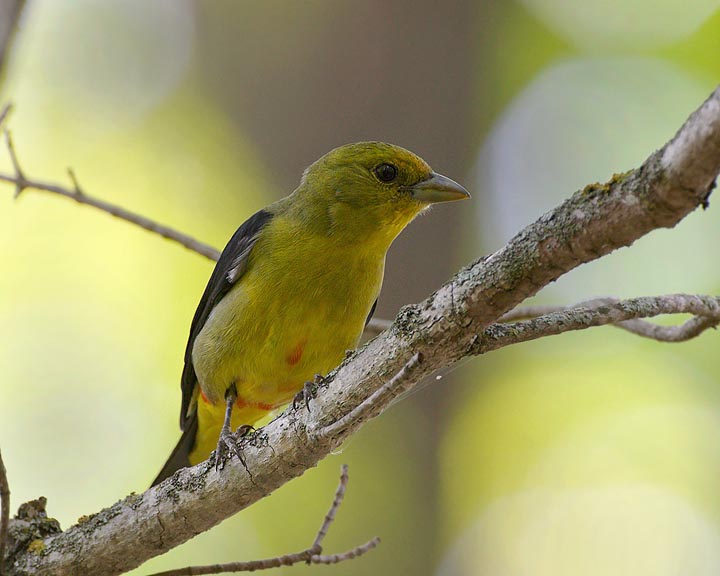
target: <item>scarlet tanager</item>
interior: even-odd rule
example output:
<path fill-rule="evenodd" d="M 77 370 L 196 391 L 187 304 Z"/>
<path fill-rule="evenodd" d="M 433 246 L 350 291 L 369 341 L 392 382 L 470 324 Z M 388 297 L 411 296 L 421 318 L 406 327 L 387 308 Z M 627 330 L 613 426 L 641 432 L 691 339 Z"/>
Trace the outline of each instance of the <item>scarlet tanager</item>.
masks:
<path fill-rule="evenodd" d="M 249 425 L 291 400 L 315 374 L 325 374 L 341 362 L 347 350 L 355 348 L 374 310 L 383 279 L 386 252 L 395 238 L 417 215 L 433 203 L 469 198 L 468 192 L 453 180 L 433 172 L 425 161 L 403 148 L 378 141 L 344 145 L 324 155 L 306 170 L 296 191 L 256 213 L 238 228 L 220 256 L 195 313 L 189 334 L 182 377 L 181 439 L 153 484 L 159 483 L 180 468 L 200 463 L 217 447 L 223 454 L 237 437 L 230 431 L 242 425 Z"/>

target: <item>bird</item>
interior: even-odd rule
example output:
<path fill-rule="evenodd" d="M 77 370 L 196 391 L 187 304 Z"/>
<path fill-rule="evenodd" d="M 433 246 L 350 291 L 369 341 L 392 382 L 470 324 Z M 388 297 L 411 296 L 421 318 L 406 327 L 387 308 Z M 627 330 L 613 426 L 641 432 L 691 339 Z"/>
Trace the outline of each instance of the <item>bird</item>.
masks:
<path fill-rule="evenodd" d="M 216 448 L 216 458 L 236 445 L 237 433 L 291 401 L 317 375 L 326 374 L 343 360 L 347 351 L 355 348 L 376 307 L 384 275 L 386 253 L 394 240 L 413 219 L 433 204 L 470 198 L 468 191 L 454 180 L 434 172 L 423 159 L 402 147 L 382 142 L 359 142 L 335 148 L 306 168 L 295 192 L 255 213 L 236 230 L 218 259 L 194 315 L 185 352 L 181 382 L 182 398 L 180 418 L 181 438 L 152 485 L 156 485 L 180 469 L 205 461 Z"/>

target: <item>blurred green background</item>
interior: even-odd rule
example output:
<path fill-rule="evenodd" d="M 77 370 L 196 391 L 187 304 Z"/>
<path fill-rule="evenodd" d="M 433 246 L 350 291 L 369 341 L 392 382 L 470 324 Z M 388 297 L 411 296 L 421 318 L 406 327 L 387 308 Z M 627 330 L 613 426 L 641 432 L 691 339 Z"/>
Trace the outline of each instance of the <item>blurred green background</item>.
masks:
<path fill-rule="evenodd" d="M 502 246 L 515 232 L 583 185 L 635 166 L 667 140 L 720 79 L 720 3 L 716 0 L 611 0 L 366 1 L 29 0 L 6 69 L 0 100 L 17 104 L 9 125 L 27 175 L 66 182 L 65 166 L 73 166 L 85 190 L 220 246 L 253 211 L 294 189 L 303 168 L 335 145 L 365 139 L 384 139 L 410 148 L 473 192 L 472 204 L 442 206 L 410 226 L 392 249 L 378 315 L 391 318 L 401 305 L 423 299 L 464 262 Z M 382 547 L 363 558 L 334 568 L 295 566 L 294 573 L 533 576 L 594 575 L 716 575 L 720 569 L 720 367 L 717 333 L 678 346 L 657 344 L 608 328 L 531 343 L 461 363 L 363 429 L 342 451 L 248 510 L 135 572 L 278 555 L 309 546 L 333 493 L 341 463 L 350 463 L 351 485 L 325 549 L 335 553 L 380 534 Z M 178 437 L 179 379 L 189 323 L 213 264 L 201 257 L 89 208 L 30 190 L 13 202 L 11 185 L 0 186 L 0 436 L 15 506 L 43 494 L 64 528 L 129 493 L 146 489 Z M 599 295 L 638 296 L 677 291 L 719 293 L 716 248 L 720 239 L 720 210 L 714 205 L 687 218 L 676 230 L 655 232 L 632 247 L 571 273 L 539 294 L 538 302 L 567 303 Z M 9 171 L 7 153 L 0 152 L 0 170 Z"/>

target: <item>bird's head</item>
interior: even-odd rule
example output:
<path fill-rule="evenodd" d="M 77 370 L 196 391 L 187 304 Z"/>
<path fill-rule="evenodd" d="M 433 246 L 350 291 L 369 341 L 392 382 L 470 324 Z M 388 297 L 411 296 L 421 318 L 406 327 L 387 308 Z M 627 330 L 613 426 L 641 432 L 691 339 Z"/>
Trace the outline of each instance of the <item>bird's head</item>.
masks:
<path fill-rule="evenodd" d="M 391 242 L 413 218 L 432 204 L 469 198 L 468 192 L 460 185 L 447 177 L 434 173 L 431 168 L 423 159 L 401 147 L 381 142 L 363 142 L 342 146 L 327 153 L 309 167 L 305 172 L 298 192 L 312 195 L 316 206 L 321 206 L 330 234 L 363 237 L 375 236 L 380 241 Z"/>

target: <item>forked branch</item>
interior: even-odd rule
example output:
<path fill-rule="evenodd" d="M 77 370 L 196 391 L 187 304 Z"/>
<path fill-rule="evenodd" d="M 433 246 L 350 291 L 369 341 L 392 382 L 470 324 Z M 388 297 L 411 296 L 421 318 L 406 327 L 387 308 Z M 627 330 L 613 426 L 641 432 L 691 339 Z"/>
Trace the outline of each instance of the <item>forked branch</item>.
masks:
<path fill-rule="evenodd" d="M 195 576 L 227 573 L 248 572 L 292 565 L 300 563 L 315 564 L 335 564 L 356 558 L 363 555 L 377 546 L 381 542 L 378 537 L 373 538 L 364 544 L 351 549 L 343 553 L 331 555 L 322 555 L 322 543 L 344 498 L 349 478 L 347 465 L 342 465 L 340 481 L 330 508 L 323 521 L 311 547 L 299 552 L 261 560 L 200 566 L 194 566 L 155 573 L 149 576 Z"/>
<path fill-rule="evenodd" d="M 14 174 L 0 173 L 0 180 L 15 185 L 15 198 L 20 196 L 26 189 L 33 189 L 58 195 L 73 200 L 78 203 L 94 207 L 115 217 L 124 220 L 181 245 L 212 260 L 218 260 L 220 251 L 188 235 L 136 213 L 130 211 L 122 207 L 88 195 L 80 186 L 73 170 L 68 167 L 68 174 L 73 187 L 67 187 L 26 177 L 20 165 L 11 135 L 8 130 L 4 131 L 7 149 L 13 166 Z M 10 108 L 6 107 L 0 120 L 6 116 Z"/>

